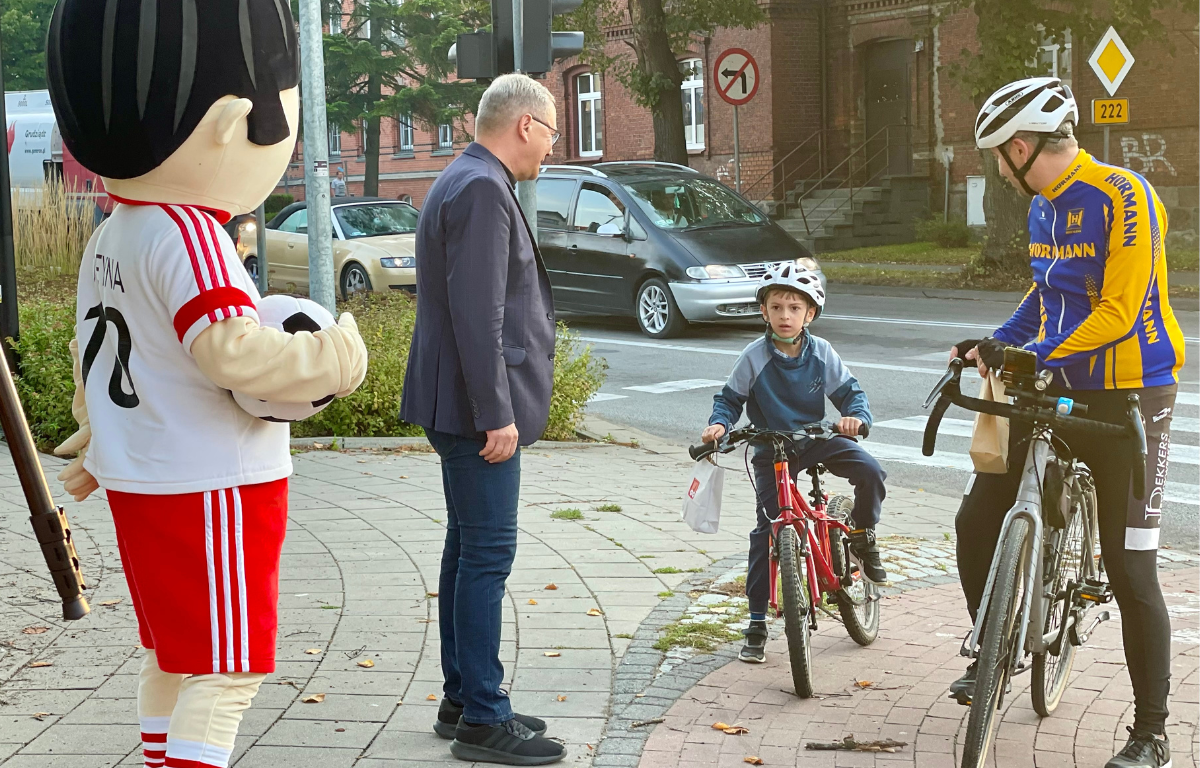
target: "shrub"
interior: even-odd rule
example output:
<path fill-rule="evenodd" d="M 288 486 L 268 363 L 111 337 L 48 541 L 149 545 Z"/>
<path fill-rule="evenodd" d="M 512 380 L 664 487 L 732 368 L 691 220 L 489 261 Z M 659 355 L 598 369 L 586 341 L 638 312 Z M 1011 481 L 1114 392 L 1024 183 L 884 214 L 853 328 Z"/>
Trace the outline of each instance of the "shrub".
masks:
<path fill-rule="evenodd" d="M 577 335 L 560 322 L 558 326 L 554 365 L 554 377 L 548 425 L 542 439 L 562 441 L 576 439 L 575 431 L 582 418 L 582 409 L 590 398 L 600 389 L 606 375 L 607 363 L 602 359 L 593 357 L 590 345 L 582 345 Z"/>
<path fill-rule="evenodd" d="M 942 221 L 937 219 L 918 220 L 914 224 L 915 235 L 918 240 L 932 242 L 944 248 L 957 248 L 969 246 L 970 241 L 970 230 L 964 220 L 958 220 Z"/>
<path fill-rule="evenodd" d="M 26 273 L 47 274 L 77 274 L 83 252 L 95 227 L 95 208 L 90 199 L 73 197 L 61 183 L 50 181 L 41 189 L 39 201 L 30 191 L 13 190 L 13 231 L 15 255 L 18 268 Z"/>
<path fill-rule="evenodd" d="M 74 389 L 71 357 L 68 346 L 75 332 L 74 301 L 38 299 L 23 299 L 19 306 L 20 337 L 13 347 L 21 358 L 21 374 L 16 377 L 16 384 L 34 440 L 40 450 L 48 452 L 78 429 L 70 410 Z"/>
<path fill-rule="evenodd" d="M 275 193 L 268 196 L 264 204 L 266 222 L 269 221 L 283 209 L 295 201 L 294 197 L 290 194 L 284 193 Z"/>

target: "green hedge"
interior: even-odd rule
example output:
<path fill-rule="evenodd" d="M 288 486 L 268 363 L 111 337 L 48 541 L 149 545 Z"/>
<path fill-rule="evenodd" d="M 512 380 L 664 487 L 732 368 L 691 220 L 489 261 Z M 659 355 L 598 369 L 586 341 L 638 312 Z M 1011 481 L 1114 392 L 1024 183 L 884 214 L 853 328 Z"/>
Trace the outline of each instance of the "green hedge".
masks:
<path fill-rule="evenodd" d="M 273 193 L 265 200 L 264 207 L 265 221 L 269 221 L 284 208 L 296 201 L 291 194 L 285 193 Z"/>
<path fill-rule="evenodd" d="M 970 229 L 964 220 L 955 220 L 944 221 L 937 219 L 927 219 L 914 222 L 914 232 L 917 240 L 922 241 L 932 242 L 944 248 L 961 248 L 969 245 L 971 236 Z"/>
<path fill-rule="evenodd" d="M 314 417 L 291 425 L 294 437 L 330 436 L 353 437 L 408 436 L 423 434 L 421 429 L 400 421 L 398 413 L 415 315 L 415 301 L 409 295 L 398 293 L 357 295 L 338 309 L 354 313 L 369 354 L 368 375 L 359 389 L 348 397 L 336 400 Z M 22 358 L 22 373 L 16 382 L 38 448 L 47 452 L 77 429 L 70 408 L 74 389 L 68 345 L 74 334 L 74 300 L 40 297 L 23 299 L 20 310 L 21 336 L 15 347 Z M 559 324 L 550 419 L 544 440 L 572 440 L 586 401 L 602 386 L 607 365 L 580 342 L 575 334 Z"/>

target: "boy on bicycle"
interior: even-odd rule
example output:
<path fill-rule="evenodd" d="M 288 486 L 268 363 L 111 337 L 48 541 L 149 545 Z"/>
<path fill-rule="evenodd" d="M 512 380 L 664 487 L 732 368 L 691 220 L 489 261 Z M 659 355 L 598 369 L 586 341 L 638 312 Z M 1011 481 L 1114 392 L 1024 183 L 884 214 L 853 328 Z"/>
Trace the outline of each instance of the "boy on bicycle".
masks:
<path fill-rule="evenodd" d="M 837 427 L 842 436 L 833 439 L 797 441 L 795 452 L 790 448 L 789 465 L 794 479 L 801 471 L 821 463 L 835 475 L 848 479 L 855 489 L 855 502 L 852 513 L 851 551 L 860 562 L 864 577 L 879 584 L 888 578 L 881 563 L 874 532 L 885 493 L 885 473 L 876 460 L 852 439 L 862 424 L 871 425 L 872 418 L 866 394 L 828 342 L 807 332 L 807 326 L 819 316 L 826 297 L 817 274 L 787 261 L 768 269 L 759 283 L 757 297 L 767 327 L 763 336 L 751 342 L 737 359 L 726 386 L 714 398 L 714 410 L 701 439 L 707 443 L 721 439 L 740 418 L 744 405 L 755 428 L 790 432 L 823 420 L 827 396 L 842 415 Z M 750 535 L 746 592 L 749 599 L 750 621 L 740 659 L 752 663 L 765 663 L 766 620 L 769 598 L 769 564 L 771 521 L 779 516 L 772 452 L 766 446 L 758 446 L 753 459 L 758 523 Z"/>

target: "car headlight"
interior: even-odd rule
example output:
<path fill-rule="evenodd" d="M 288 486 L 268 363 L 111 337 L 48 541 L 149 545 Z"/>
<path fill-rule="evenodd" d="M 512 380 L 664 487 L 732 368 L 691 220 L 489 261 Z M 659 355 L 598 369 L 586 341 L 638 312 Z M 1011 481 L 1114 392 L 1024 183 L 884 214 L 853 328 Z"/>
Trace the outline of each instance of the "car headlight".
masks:
<path fill-rule="evenodd" d="M 811 257 L 801 257 L 796 260 L 796 264 L 805 269 L 812 271 L 820 271 L 820 267 L 816 259 Z"/>
<path fill-rule="evenodd" d="M 385 257 L 380 259 L 381 266 L 385 268 L 415 268 L 415 256 L 404 256 L 402 257 Z"/>
<path fill-rule="evenodd" d="M 252 234 L 256 232 L 256 223 L 252 221 L 248 221 L 242 225 L 242 231 L 248 234 Z"/>
<path fill-rule="evenodd" d="M 695 279 L 736 279 L 745 277 L 744 271 L 739 267 L 735 265 L 711 264 L 712 265 L 690 267 L 686 271 L 687 275 Z"/>

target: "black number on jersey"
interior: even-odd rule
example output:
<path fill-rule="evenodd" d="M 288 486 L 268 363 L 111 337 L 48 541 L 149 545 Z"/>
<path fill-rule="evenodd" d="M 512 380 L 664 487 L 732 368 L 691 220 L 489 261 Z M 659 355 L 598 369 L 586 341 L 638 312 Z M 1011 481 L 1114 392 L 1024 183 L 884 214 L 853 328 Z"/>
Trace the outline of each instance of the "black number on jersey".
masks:
<path fill-rule="evenodd" d="M 108 392 L 113 403 L 119 407 L 130 409 L 137 407 L 140 401 L 136 393 L 129 369 L 129 360 L 132 344 L 128 326 L 123 316 L 117 309 L 97 304 L 88 310 L 84 320 L 97 320 L 86 347 L 81 366 L 82 377 L 86 384 L 91 369 L 103 343 L 110 323 L 114 326 L 117 336 L 117 353 L 109 383 Z M 125 392 L 124 381 L 128 381 L 130 392 Z"/>

